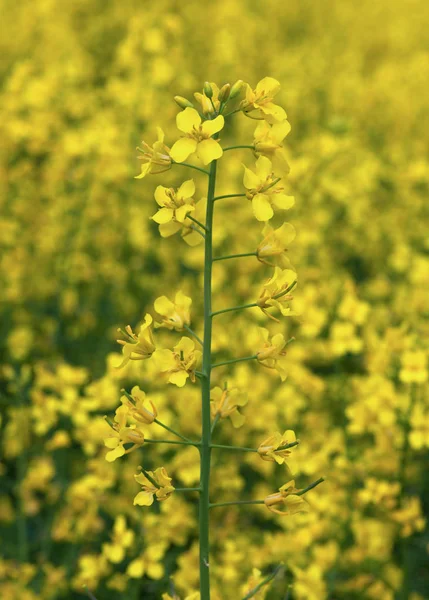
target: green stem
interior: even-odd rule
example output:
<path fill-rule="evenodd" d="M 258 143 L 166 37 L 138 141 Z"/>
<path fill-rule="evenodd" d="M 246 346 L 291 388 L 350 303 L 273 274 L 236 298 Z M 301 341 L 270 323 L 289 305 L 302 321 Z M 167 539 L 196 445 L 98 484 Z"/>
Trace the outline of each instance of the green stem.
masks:
<path fill-rule="evenodd" d="M 177 441 L 179 440 L 166 440 L 162 439 L 162 440 L 149 439 L 145 438 L 145 443 L 160 444 L 164 443 L 166 444 L 181 445 L 185 445 L 198 447 L 200 445 L 199 442 Z"/>
<path fill-rule="evenodd" d="M 230 116 L 238 112 L 241 112 L 241 109 L 237 108 L 239 109 L 235 109 L 224 115 L 225 119 Z"/>
<path fill-rule="evenodd" d="M 300 441 L 301 440 L 296 440 L 296 441 L 289 443 L 283 446 L 278 447 L 275 451 L 279 451 L 291 448 L 296 446 L 299 445 Z"/>
<path fill-rule="evenodd" d="M 158 420 L 159 419 L 154 419 L 154 422 L 165 429 L 166 430 L 175 435 L 184 441 L 189 443 L 191 444 L 195 444 L 191 440 L 182 435 L 163 423 Z"/>
<path fill-rule="evenodd" d="M 218 363 L 216 363 L 212 365 L 212 369 L 218 367 L 231 364 L 252 360 L 257 358 L 257 355 L 253 355 L 251 356 L 233 359 L 226 361 Z"/>
<path fill-rule="evenodd" d="M 218 261 L 231 259 L 245 257 L 253 256 L 257 256 L 257 252 L 251 252 L 247 253 L 243 253 L 231 255 L 229 255 L 213 258 L 213 262 Z"/>
<path fill-rule="evenodd" d="M 232 146 L 224 148 L 223 149 L 224 152 L 235 149 L 250 149 L 254 150 L 255 149 L 253 145 L 234 145 L 236 146 Z"/>
<path fill-rule="evenodd" d="M 190 225 L 190 228 L 200 234 L 203 238 L 204 240 L 206 236 L 205 235 L 202 231 L 193 225 Z"/>
<path fill-rule="evenodd" d="M 206 227 L 199 221 L 193 217 L 189 214 L 187 214 L 187 218 L 188 218 L 195 223 L 205 231 L 207 231 Z"/>
<path fill-rule="evenodd" d="M 203 346 L 203 342 L 201 338 L 187 325 L 185 324 L 183 327 L 185 330 L 199 342 L 201 346 Z"/>
<path fill-rule="evenodd" d="M 282 567 L 282 564 L 279 564 L 273 572 L 266 577 L 241 600 L 249 600 L 255 596 L 260 589 L 272 581 L 276 576 L 279 571 Z"/>
<path fill-rule="evenodd" d="M 320 477 L 319 479 L 312 483 L 302 490 L 296 493 L 296 495 L 301 496 L 317 486 L 324 481 L 325 481 L 325 478 L 324 477 Z"/>
<path fill-rule="evenodd" d="M 258 505 L 265 504 L 264 500 L 245 500 L 243 501 L 233 501 L 218 503 L 212 503 L 210 504 L 210 508 L 229 506 L 236 505 Z"/>
<path fill-rule="evenodd" d="M 188 167 L 199 171 L 207 175 L 209 175 L 209 171 L 207 171 L 207 170 L 191 164 L 186 162 L 180 162 L 172 161 L 172 164 L 180 166 Z"/>
<path fill-rule="evenodd" d="M 211 361 L 211 348 L 212 328 L 211 309 L 212 297 L 212 255 L 213 251 L 212 244 L 214 203 L 216 179 L 217 161 L 211 161 L 207 196 L 205 248 L 204 269 L 204 325 L 202 370 L 203 376 L 201 381 L 202 423 L 202 436 L 200 450 L 200 485 L 201 491 L 199 501 L 199 537 L 200 587 L 201 599 L 210 600 L 210 582 L 209 559 L 210 548 L 209 535 L 209 511 L 210 503 L 209 494 L 211 451 L 211 422 L 210 399 L 211 373 L 212 366 Z M 219 136 L 215 135 L 215 139 Z"/>
<path fill-rule="evenodd" d="M 216 196 L 213 200 L 214 202 L 223 199 L 239 197 L 246 197 L 246 194 L 244 193 L 238 193 L 236 194 L 229 194 L 218 196 Z"/>
<path fill-rule="evenodd" d="M 97 599 L 92 592 L 88 589 L 87 585 L 84 585 L 83 588 L 84 589 L 87 596 L 92 600 L 97 600 Z"/>
<path fill-rule="evenodd" d="M 193 487 L 191 488 L 175 488 L 174 492 L 200 492 L 202 488 L 198 487 Z"/>
<path fill-rule="evenodd" d="M 225 449 L 226 450 L 244 452 L 258 452 L 258 450 L 253 448 L 240 447 L 216 444 L 211 444 L 211 448 Z"/>
<path fill-rule="evenodd" d="M 213 317 L 217 315 L 229 312 L 244 309 L 256 307 L 258 306 L 257 303 L 251 303 L 244 305 L 236 306 L 224 309 L 217 311 L 211 313 L 211 317 Z"/>

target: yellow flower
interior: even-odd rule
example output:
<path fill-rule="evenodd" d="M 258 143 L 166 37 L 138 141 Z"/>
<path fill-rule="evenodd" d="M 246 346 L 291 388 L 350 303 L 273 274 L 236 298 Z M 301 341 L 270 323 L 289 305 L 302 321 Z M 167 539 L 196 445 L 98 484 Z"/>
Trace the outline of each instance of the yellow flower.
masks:
<path fill-rule="evenodd" d="M 291 130 L 288 120 L 271 126 L 265 121 L 258 124 L 255 130 L 253 143 L 255 152 L 257 156 L 264 156 L 268 158 L 272 161 L 274 171 L 283 177 L 291 171 L 289 165 L 286 152 L 281 143 Z"/>
<path fill-rule="evenodd" d="M 401 368 L 399 374 L 399 379 L 404 383 L 412 383 L 421 384 L 428 380 L 427 359 L 425 351 L 405 351 L 401 357 Z"/>
<path fill-rule="evenodd" d="M 184 600 L 200 600 L 201 596 L 200 597 L 200 592 L 194 592 L 187 596 Z M 180 597 L 177 595 L 172 596 L 168 593 L 164 593 L 162 596 L 162 600 L 180 600 Z"/>
<path fill-rule="evenodd" d="M 286 113 L 282 107 L 274 104 L 273 99 L 280 89 L 280 83 L 272 77 L 266 77 L 259 81 L 254 91 L 249 84 L 246 84 L 246 98 L 241 102 L 240 107 L 246 116 L 256 119 L 264 119 L 271 123 L 274 122 L 284 121 L 287 117 Z"/>
<path fill-rule="evenodd" d="M 158 138 L 151 148 L 146 142 L 142 141 L 143 148 L 139 148 L 137 149 L 143 153 L 139 158 L 142 162 L 141 174 L 135 177 L 137 179 L 141 179 L 150 174 L 156 174 L 161 173 L 171 168 L 172 163 L 170 155 L 170 150 L 164 143 L 164 134 L 161 128 L 157 127 Z"/>
<path fill-rule="evenodd" d="M 162 318 L 162 323 L 155 323 L 155 327 L 165 327 L 171 330 L 182 331 L 185 325 L 190 325 L 190 307 L 192 303 L 192 299 L 180 291 L 176 293 L 174 303 L 165 296 L 162 296 L 156 299 L 154 305 L 155 310 Z"/>
<path fill-rule="evenodd" d="M 179 343 L 174 347 L 174 351 L 166 349 L 158 350 L 155 356 L 158 365 L 162 373 L 167 374 L 167 381 L 180 387 L 184 386 L 188 377 L 195 383 L 195 371 L 202 355 L 200 351 L 195 350 L 195 344 L 193 340 L 186 337 L 182 337 Z"/>
<path fill-rule="evenodd" d="M 150 471 L 144 472 L 134 475 L 136 481 L 142 486 L 142 490 L 135 496 L 133 504 L 141 506 L 149 506 L 153 504 L 155 496 L 158 501 L 164 501 L 171 495 L 175 488 L 171 484 L 171 479 L 168 475 L 166 469 L 163 467 L 159 467 L 154 472 Z"/>
<path fill-rule="evenodd" d="M 290 266 L 290 263 L 285 254 L 288 250 L 288 246 L 294 239 L 296 234 L 294 228 L 291 224 L 285 222 L 279 228 L 273 229 L 267 222 L 263 229 L 263 233 L 264 237 L 262 241 L 258 246 L 257 251 L 257 258 L 262 262 L 269 265 L 270 263 L 264 259 L 271 257 L 279 257 L 285 266 Z"/>
<path fill-rule="evenodd" d="M 283 435 L 279 433 L 275 433 L 262 442 L 258 448 L 258 452 L 262 459 L 268 461 L 276 462 L 279 464 L 283 464 L 289 457 L 294 448 L 278 450 L 280 448 L 296 441 L 296 437 L 293 430 L 286 430 Z"/>
<path fill-rule="evenodd" d="M 218 415 L 222 418 L 230 417 L 233 427 L 238 428 L 242 426 L 246 418 L 239 412 L 238 407 L 241 407 L 247 404 L 248 400 L 246 394 L 237 388 L 225 389 L 222 390 L 220 387 L 216 387 L 211 390 L 210 396 L 211 402 L 210 406 L 212 419 Z"/>
<path fill-rule="evenodd" d="M 119 329 L 121 333 L 131 341 L 117 340 L 117 342 L 123 346 L 122 351 L 124 358 L 123 362 L 116 368 L 121 368 L 127 364 L 131 360 L 143 360 L 151 357 L 156 348 L 154 342 L 151 327 L 153 319 L 150 314 L 146 314 L 144 320 L 144 324 L 141 325 L 138 336 L 134 333 L 129 325 L 125 328 L 125 332 Z"/>
<path fill-rule="evenodd" d="M 285 304 L 294 298 L 288 293 L 292 290 L 296 283 L 297 275 L 294 271 L 287 269 L 283 270 L 275 266 L 274 274 L 264 285 L 257 303 L 258 305 L 266 315 L 276 321 L 279 321 L 268 313 L 266 309 L 270 307 L 274 307 L 278 309 L 283 316 L 291 316 L 296 314 Z"/>
<path fill-rule="evenodd" d="M 173 160 L 179 163 L 183 162 L 192 154 L 196 152 L 199 159 L 206 165 L 222 156 L 223 151 L 218 141 L 210 137 L 222 130 L 224 126 L 224 119 L 222 115 L 217 116 L 215 119 L 202 122 L 200 116 L 196 110 L 189 107 L 177 115 L 176 121 L 178 129 L 187 135 L 174 143 L 170 153 Z"/>
<path fill-rule="evenodd" d="M 119 515 L 115 521 L 113 529 L 113 534 L 111 538 L 111 543 L 103 544 L 102 550 L 105 557 L 111 562 L 116 564 L 120 563 L 124 559 L 126 551 L 134 542 L 134 532 L 127 529 L 125 517 L 123 515 Z"/>
<path fill-rule="evenodd" d="M 260 221 L 267 221 L 273 217 L 274 213 L 272 205 L 283 210 L 289 210 L 294 204 L 294 198 L 285 194 L 282 186 L 278 185 L 272 169 L 272 162 L 267 158 L 261 155 L 256 162 L 256 172 L 253 171 L 244 166 L 244 177 L 243 182 L 248 191 L 246 195 L 252 202 L 253 211 L 256 218 Z"/>
<path fill-rule="evenodd" d="M 188 220 L 183 223 L 181 234 L 182 238 L 189 246 L 194 247 L 202 243 L 204 239 L 197 230 L 200 229 Z M 201 223 L 204 224 L 205 223 L 207 202 L 206 198 L 203 198 L 195 204 L 195 211 L 192 216 Z M 165 226 L 160 226 L 160 232 L 162 236 L 166 237 L 161 229 L 161 227 L 168 227 L 168 225 L 172 225 L 172 223 Z"/>
<path fill-rule="evenodd" d="M 155 193 L 155 198 L 157 203 L 161 208 L 151 218 L 160 225 L 164 225 L 173 221 L 178 225 L 178 230 L 184 222 L 188 214 L 195 210 L 195 202 L 193 197 L 195 193 L 195 185 L 192 179 L 184 182 L 176 191 L 172 188 L 167 188 L 161 185 L 157 186 Z"/>
<path fill-rule="evenodd" d="M 128 426 L 127 421 L 129 413 L 128 407 L 122 404 L 116 411 L 113 424 L 111 424 L 112 432 L 110 436 L 104 440 L 105 446 L 111 449 L 106 455 L 105 459 L 109 462 L 112 462 L 123 455 L 132 451 L 144 444 L 144 433 L 134 424 Z M 126 451 L 123 445 L 127 443 L 131 443 L 134 445 Z"/>
<path fill-rule="evenodd" d="M 154 422 L 158 414 L 156 408 L 150 399 L 149 402 L 153 410 L 149 410 L 144 404 L 146 399 L 146 395 L 144 391 L 140 390 L 139 386 L 134 386 L 131 391 L 131 394 L 123 395 L 120 399 L 123 405 L 127 407 L 129 415 L 138 422 L 149 425 Z"/>
<path fill-rule="evenodd" d="M 308 512 L 309 506 L 307 502 L 300 496 L 295 493 L 301 491 L 295 488 L 295 481 L 293 480 L 279 488 L 279 492 L 271 494 L 264 499 L 264 503 L 271 512 L 282 515 L 292 515 L 301 512 Z M 285 507 L 284 512 L 274 507 L 277 505 L 281 505 Z"/>
<path fill-rule="evenodd" d="M 283 382 L 286 379 L 287 375 L 280 361 L 286 356 L 286 351 L 283 349 L 286 347 L 287 343 L 283 335 L 279 333 L 273 336 L 271 340 L 269 338 L 269 331 L 263 328 L 259 328 L 263 339 L 263 347 L 258 350 L 256 354 L 258 362 L 259 362 L 264 366 L 270 369 L 275 369 L 279 374 Z"/>

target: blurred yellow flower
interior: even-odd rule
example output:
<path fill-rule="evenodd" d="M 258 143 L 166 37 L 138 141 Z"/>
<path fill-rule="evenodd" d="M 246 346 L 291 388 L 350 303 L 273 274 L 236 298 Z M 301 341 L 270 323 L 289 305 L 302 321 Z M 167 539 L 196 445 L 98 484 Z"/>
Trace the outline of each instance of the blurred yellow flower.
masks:
<path fill-rule="evenodd" d="M 141 174 L 134 178 L 141 179 L 150 174 L 156 174 L 164 172 L 171 168 L 172 163 L 170 155 L 170 150 L 164 143 L 164 134 L 161 128 L 157 127 L 157 132 L 158 138 L 151 148 L 146 142 L 142 141 L 143 148 L 136 148 L 143 153 L 139 158 L 142 162 Z"/>
<path fill-rule="evenodd" d="M 269 221 L 274 215 L 273 205 L 277 208 L 284 210 L 290 209 L 294 204 L 294 197 L 284 194 L 284 188 L 278 184 L 278 179 L 274 175 L 271 161 L 267 158 L 262 156 L 257 159 L 255 172 L 244 166 L 244 177 L 243 181 L 244 185 L 247 189 L 246 195 L 252 202 L 253 211 L 256 218 L 260 221 Z"/>
<path fill-rule="evenodd" d="M 280 83 L 272 77 L 266 77 L 259 81 L 254 91 L 249 84 L 245 84 L 246 88 L 245 99 L 241 102 L 240 107 L 245 115 L 254 119 L 264 119 L 271 123 L 274 122 L 284 121 L 287 117 L 286 113 L 282 107 L 274 104 L 273 99 L 280 90 Z"/>
<path fill-rule="evenodd" d="M 290 307 L 285 304 L 294 298 L 289 293 L 293 288 L 297 279 L 297 274 L 293 271 L 289 269 L 282 270 L 281 268 L 275 267 L 274 274 L 264 285 L 260 294 L 257 304 L 268 317 L 278 322 L 279 321 L 265 310 L 270 307 L 274 307 L 278 309 L 283 316 L 292 316 L 295 314 Z"/>
<path fill-rule="evenodd" d="M 112 462 L 123 455 L 132 451 L 144 444 L 144 433 L 135 424 L 127 425 L 129 411 L 128 407 L 123 404 L 115 411 L 114 421 L 111 425 L 112 432 L 109 437 L 104 440 L 105 446 L 111 449 L 106 455 L 105 457 L 108 462 Z M 131 443 L 134 445 L 129 449 L 125 451 L 124 444 Z"/>
<path fill-rule="evenodd" d="M 195 371 L 201 359 L 202 354 L 200 350 L 195 350 L 195 344 L 193 340 L 187 337 L 182 337 L 178 344 L 174 347 L 173 351 L 166 349 L 161 349 L 156 352 L 155 357 L 159 370 L 167 376 L 167 381 L 180 387 L 184 386 L 188 377 L 195 383 Z"/>
<path fill-rule="evenodd" d="M 215 418 L 218 414 L 220 418 L 229 417 L 234 427 L 238 428 L 242 426 L 245 420 L 245 416 L 240 413 L 238 408 L 246 405 L 248 401 L 247 394 L 237 388 L 232 388 L 222 389 L 219 387 L 214 387 L 210 393 L 211 403 L 210 405 L 212 418 Z"/>
<path fill-rule="evenodd" d="M 256 352 L 257 359 L 262 365 L 270 369 L 275 369 L 279 374 L 283 382 L 286 379 L 287 375 L 285 370 L 282 365 L 283 359 L 286 355 L 285 346 L 286 348 L 287 343 L 283 335 L 279 333 L 273 336 L 271 340 L 270 339 L 269 331 L 264 328 L 259 328 L 263 341 L 263 346 Z"/>
<path fill-rule="evenodd" d="M 193 197 L 195 193 L 195 185 L 192 179 L 184 182 L 176 191 L 172 188 L 167 188 L 161 185 L 157 186 L 155 193 L 155 198 L 157 203 L 161 208 L 151 217 L 157 224 L 164 225 L 172 222 L 183 224 L 188 214 L 195 210 L 195 202 Z"/>
<path fill-rule="evenodd" d="M 129 416 L 141 423 L 149 425 L 154 422 L 158 414 L 156 408 L 150 399 L 148 400 L 151 406 L 152 410 L 150 410 L 145 406 L 146 396 L 145 392 L 140 389 L 139 386 L 134 386 L 131 391 L 131 393 L 121 396 L 120 400 L 127 408 Z"/>
<path fill-rule="evenodd" d="M 125 329 L 125 331 L 119 330 L 129 341 L 117 340 L 118 343 L 123 346 L 122 351 L 124 358 L 123 362 L 116 368 L 122 368 L 131 360 L 142 360 L 150 358 L 156 349 L 152 333 L 151 327 L 153 320 L 150 314 L 145 314 L 144 322 L 140 327 L 138 335 L 134 333 L 129 325 Z"/>
<path fill-rule="evenodd" d="M 302 497 L 296 494 L 299 490 L 295 487 L 295 481 L 292 480 L 280 487 L 278 492 L 271 494 L 264 499 L 264 503 L 270 511 L 280 515 L 292 515 L 301 512 L 309 512 L 309 505 Z M 282 506 L 286 509 L 282 511 L 276 508 L 274 508 L 278 505 Z"/>
<path fill-rule="evenodd" d="M 116 564 L 120 563 L 124 559 L 126 551 L 133 544 L 135 535 L 133 531 L 127 528 L 125 516 L 119 515 L 115 520 L 113 531 L 111 538 L 111 543 L 107 543 L 103 544 L 102 549 L 103 555 L 111 562 Z"/>
<path fill-rule="evenodd" d="M 265 224 L 262 233 L 265 236 L 257 248 L 257 258 L 264 263 L 270 265 L 266 258 L 277 257 L 283 262 L 284 266 L 290 265 L 289 261 L 286 256 L 286 253 L 290 244 L 295 238 L 296 233 L 294 227 L 285 221 L 279 228 L 275 229 L 268 223 Z"/>
<path fill-rule="evenodd" d="M 294 430 L 286 430 L 283 435 L 279 433 L 276 433 L 270 436 L 259 445 L 258 450 L 259 455 L 263 460 L 275 462 L 282 464 L 287 460 L 288 460 L 294 448 L 278 449 L 296 441 L 296 436 Z"/>
<path fill-rule="evenodd" d="M 170 300 L 165 296 L 161 296 L 155 300 L 154 305 L 155 311 L 163 318 L 161 323 L 155 323 L 155 327 L 165 327 L 171 330 L 182 331 L 185 325 L 189 326 L 190 322 L 190 308 L 193 300 L 181 291 L 177 291 L 174 302 Z"/>
<path fill-rule="evenodd" d="M 402 354 L 401 359 L 401 368 L 399 374 L 399 379 L 404 383 L 409 383 L 422 384 L 428 379 L 427 358 L 426 353 L 421 350 L 416 350 L 412 351 L 407 351 Z"/>
<path fill-rule="evenodd" d="M 194 109 L 189 107 L 178 114 L 176 120 L 178 129 L 187 135 L 174 143 L 170 153 L 173 160 L 179 163 L 183 162 L 192 154 L 196 152 L 199 159 L 206 165 L 222 156 L 223 151 L 218 141 L 210 137 L 223 129 L 224 125 L 224 116 L 218 115 L 215 119 L 202 121 L 198 112 Z"/>
<path fill-rule="evenodd" d="M 280 176 L 286 176 L 290 171 L 289 165 L 286 152 L 281 143 L 291 130 L 291 126 L 287 120 L 270 126 L 265 120 L 257 125 L 254 132 L 254 137 L 253 144 L 255 152 L 257 156 L 264 156 L 270 159 L 272 163 L 274 172 Z"/>
<path fill-rule="evenodd" d="M 142 490 L 135 496 L 133 504 L 141 506 L 149 506 L 153 504 L 155 498 L 159 501 L 164 501 L 171 495 L 175 488 L 171 484 L 172 479 L 168 475 L 166 469 L 163 467 L 159 467 L 154 472 L 150 471 L 142 472 L 138 474 L 134 475 L 136 481 L 142 486 Z"/>

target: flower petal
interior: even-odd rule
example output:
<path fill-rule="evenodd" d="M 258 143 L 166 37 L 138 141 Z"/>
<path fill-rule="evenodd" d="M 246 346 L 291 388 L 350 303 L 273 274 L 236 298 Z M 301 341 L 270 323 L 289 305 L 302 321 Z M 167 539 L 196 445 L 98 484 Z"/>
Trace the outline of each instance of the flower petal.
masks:
<path fill-rule="evenodd" d="M 224 118 L 222 115 L 218 115 L 215 119 L 211 120 L 207 120 L 203 122 L 202 127 L 202 131 L 204 135 L 211 136 L 218 132 L 222 130 L 224 126 Z"/>
<path fill-rule="evenodd" d="M 195 193 L 195 184 L 193 178 L 182 183 L 178 189 L 176 194 L 177 198 L 182 199 L 187 199 L 192 198 Z"/>
<path fill-rule="evenodd" d="M 258 83 L 255 90 L 257 94 L 261 94 L 268 95 L 272 97 L 277 94 L 281 87 L 279 82 L 275 79 L 271 77 L 266 77 L 261 80 Z"/>
<path fill-rule="evenodd" d="M 290 209 L 295 203 L 295 200 L 293 196 L 289 196 L 285 194 L 279 193 L 281 194 L 273 194 L 272 196 L 272 200 L 275 206 L 281 209 L 286 210 Z"/>
<path fill-rule="evenodd" d="M 170 154 L 171 158 L 176 162 L 180 163 L 185 161 L 191 154 L 195 152 L 197 146 L 197 142 L 195 139 L 187 138 L 181 138 L 175 142 L 171 149 Z"/>
<path fill-rule="evenodd" d="M 260 179 L 264 181 L 271 175 L 272 171 L 272 163 L 268 158 L 264 156 L 260 156 L 256 162 L 256 172 Z"/>
<path fill-rule="evenodd" d="M 252 206 L 254 214 L 257 220 L 262 221 L 267 221 L 273 217 L 274 213 L 268 198 L 265 194 L 257 194 L 252 200 Z"/>
<path fill-rule="evenodd" d="M 244 173 L 243 182 L 244 186 L 248 189 L 255 189 L 259 186 L 261 182 L 259 177 L 252 171 L 248 168 L 243 165 L 244 167 Z"/>
<path fill-rule="evenodd" d="M 175 308 L 174 303 L 165 296 L 161 296 L 155 300 L 154 304 L 154 308 L 157 313 L 163 316 L 166 316 L 174 312 Z"/>
<path fill-rule="evenodd" d="M 170 202 L 170 198 L 167 194 L 167 188 L 161 185 L 159 185 L 155 190 L 154 196 L 156 201 L 158 205 L 162 207 L 166 206 L 166 204 Z"/>
<path fill-rule="evenodd" d="M 206 165 L 213 161 L 219 159 L 223 155 L 223 151 L 220 145 L 217 141 L 212 138 L 209 138 L 198 143 L 197 154 L 201 161 Z"/>
<path fill-rule="evenodd" d="M 153 504 L 154 498 L 154 494 L 151 492 L 140 491 L 135 497 L 133 503 L 134 505 L 145 506 L 150 506 Z"/>
<path fill-rule="evenodd" d="M 171 209 L 167 208 L 162 208 L 150 218 L 154 221 L 159 224 L 163 224 L 167 223 L 172 220 L 174 213 L 175 212 Z"/>
<path fill-rule="evenodd" d="M 201 118 L 198 112 L 193 108 L 187 107 L 181 112 L 177 114 L 176 120 L 177 128 L 181 131 L 185 133 L 193 133 L 194 127 L 198 129 L 201 123 Z"/>
<path fill-rule="evenodd" d="M 184 370 L 180 370 L 171 374 L 169 378 L 169 382 L 176 385 L 178 387 L 183 387 L 186 383 L 186 381 L 188 377 L 188 373 Z"/>

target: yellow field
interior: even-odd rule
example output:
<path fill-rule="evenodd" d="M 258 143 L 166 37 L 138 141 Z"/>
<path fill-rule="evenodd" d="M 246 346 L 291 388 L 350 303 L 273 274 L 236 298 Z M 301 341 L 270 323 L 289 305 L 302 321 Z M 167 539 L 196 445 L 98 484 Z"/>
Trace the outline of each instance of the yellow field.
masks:
<path fill-rule="evenodd" d="M 184 162 L 172 148 L 182 135 L 175 118 L 182 108 L 173 99 L 176 95 L 190 100 L 215 127 L 206 103 L 215 85 L 249 83 L 229 105 L 232 111 L 210 149 L 244 146 L 224 152 L 218 163 L 215 195 L 234 195 L 214 202 L 213 253 L 215 257 L 250 254 L 236 259 L 214 261 L 212 274 L 212 311 L 254 303 L 258 305 L 213 317 L 212 365 L 244 357 L 251 359 L 214 368 L 207 386 L 212 401 L 213 444 L 256 449 L 300 441 L 282 456 L 273 451 L 211 450 L 210 502 L 256 502 L 212 508 L 210 521 L 211 600 L 424 600 L 429 598 L 429 3 L 424 0 L 219 0 L 208 4 L 191 0 L 0 0 L 3 33 L 0 39 L 0 598 L 3 600 L 68 600 L 89 596 L 98 600 L 198 600 L 200 478 L 199 444 L 161 444 L 161 440 L 200 440 L 206 363 L 200 361 L 199 343 L 180 322 L 171 326 L 172 303 L 180 304 L 179 317 L 201 338 L 204 332 L 204 233 L 185 214 L 153 217 L 163 206 L 159 186 L 177 188 L 192 177 L 180 202 L 191 207 L 189 215 L 206 225 L 207 174 L 169 161 Z M 264 77 L 275 78 L 282 85 L 273 102 L 286 110 L 291 130 L 274 157 L 253 144 L 255 127 L 262 123 L 270 130 L 276 120 L 255 110 L 246 116 L 245 101 Z M 273 218 L 250 173 L 263 156 L 289 161 L 283 175 L 283 210 L 275 206 Z M 167 160 L 158 173 L 136 180 L 161 127 L 165 134 Z M 142 328 L 139 345 L 128 339 L 121 354 L 117 330 L 129 324 L 137 335 L 147 313 L 164 328 Z M 287 354 L 262 358 L 261 328 L 287 343 Z M 262 239 L 274 228 L 286 252 L 263 258 Z M 292 300 L 271 290 L 297 278 Z M 148 507 L 148 490 L 164 466 L 156 501 Z M 192 156 L 186 162 L 210 172 L 214 163 Z M 303 496 L 294 493 L 322 477 L 326 480 Z M 225 409 L 225 385 L 230 392 L 231 411 Z M 152 418 L 180 433 L 181 438 L 162 428 Z M 183 336 L 193 339 L 171 352 Z M 268 305 L 259 298 L 265 283 Z"/>

